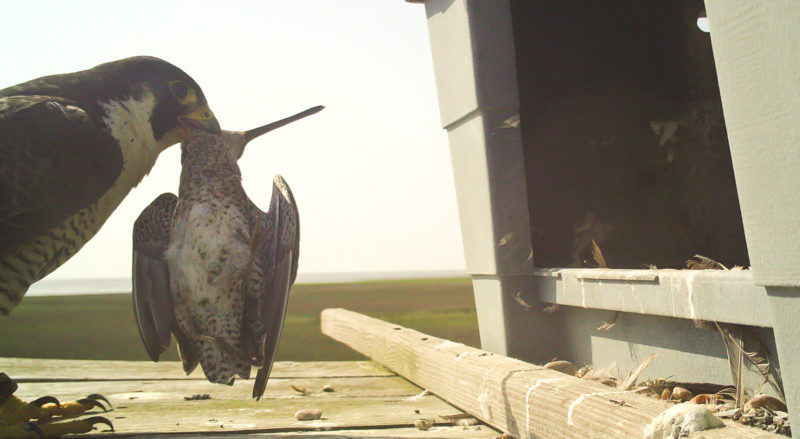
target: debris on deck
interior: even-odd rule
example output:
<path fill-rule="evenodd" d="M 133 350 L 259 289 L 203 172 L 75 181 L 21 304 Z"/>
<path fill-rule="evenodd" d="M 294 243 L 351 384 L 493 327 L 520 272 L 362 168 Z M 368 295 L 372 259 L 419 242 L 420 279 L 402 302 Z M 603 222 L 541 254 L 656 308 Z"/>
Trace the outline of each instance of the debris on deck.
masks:
<path fill-rule="evenodd" d="M 487 425 L 455 426 L 447 417 L 459 417 L 464 413 L 431 394 L 415 399 L 423 390 L 376 363 L 367 361 L 331 362 L 279 362 L 275 364 L 264 397 L 259 403 L 250 398 L 252 382 L 237 379 L 233 386 L 211 384 L 198 372 L 185 376 L 177 362 L 144 362 L 48 360 L 5 358 L 0 360 L 0 369 L 20 383 L 16 395 L 28 401 L 49 393 L 63 400 L 81 397 L 89 393 L 103 393 L 111 402 L 115 409 L 105 414 L 113 423 L 117 434 L 143 436 L 168 433 L 194 433 L 198 436 L 224 433 L 234 435 L 258 433 L 260 437 L 331 437 L 454 438 L 478 439 L 498 437 L 499 433 Z M 417 430 L 414 422 L 422 417 L 436 420 L 429 430 Z M 296 413 L 306 411 L 313 415 L 307 420 L 296 419 Z M 305 396 L 293 388 L 290 383 L 307 391 Z"/>
<path fill-rule="evenodd" d="M 694 411 L 684 412 L 690 405 L 673 410 L 667 401 L 639 394 L 641 389 L 632 388 L 632 384 L 649 359 L 623 383 L 612 389 L 600 383 L 507 357 L 438 338 L 407 328 L 342 309 L 325 309 L 321 315 L 322 332 L 380 363 L 482 421 L 516 438 L 542 437 L 607 438 L 625 438 L 642 437 L 645 427 L 660 416 L 671 426 L 674 419 L 687 425 L 678 432 L 694 432 L 706 428 L 701 437 L 735 439 L 776 438 L 774 434 L 716 418 L 705 406 L 701 405 L 711 417 L 703 422 L 694 422 L 699 416 Z M 670 416 L 676 411 L 681 412 L 679 417 Z M 656 427 L 657 433 L 665 429 Z"/>

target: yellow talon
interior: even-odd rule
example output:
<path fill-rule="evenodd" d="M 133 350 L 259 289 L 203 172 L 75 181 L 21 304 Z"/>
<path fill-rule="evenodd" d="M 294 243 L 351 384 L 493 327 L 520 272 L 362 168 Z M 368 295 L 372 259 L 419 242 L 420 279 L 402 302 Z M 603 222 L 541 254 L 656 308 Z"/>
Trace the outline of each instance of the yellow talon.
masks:
<path fill-rule="evenodd" d="M 62 403 L 59 405 L 51 403 L 42 405 L 37 419 L 40 421 L 46 421 L 50 419 L 54 416 L 69 417 L 76 417 L 81 415 L 95 407 L 100 408 L 104 411 L 107 411 L 105 407 L 94 399 L 86 398 L 77 401 L 73 401 Z"/>
<path fill-rule="evenodd" d="M 114 431 L 113 426 L 109 420 L 99 416 L 89 417 L 89 418 L 60 422 L 44 424 L 39 425 L 43 438 L 52 437 L 67 434 L 87 433 L 93 430 L 95 425 L 100 424 L 106 424 L 112 433 Z M 29 436 L 34 438 L 37 436 Z"/>
<path fill-rule="evenodd" d="M 92 394 L 79 400 L 60 404 L 58 400 L 51 396 L 42 397 L 29 403 L 22 400 L 12 394 L 18 389 L 16 383 L 0 371 L 0 439 L 33 439 L 58 436 L 66 434 L 86 433 L 92 430 L 96 424 L 106 424 L 114 431 L 111 423 L 107 418 L 96 416 L 83 419 L 51 423 L 45 423 L 54 418 L 59 419 L 79 416 L 94 408 L 99 408 L 106 412 L 107 408 L 101 401 L 111 406 L 110 402 L 102 395 Z M 38 420 L 38 425 L 29 421 L 34 419 Z"/>

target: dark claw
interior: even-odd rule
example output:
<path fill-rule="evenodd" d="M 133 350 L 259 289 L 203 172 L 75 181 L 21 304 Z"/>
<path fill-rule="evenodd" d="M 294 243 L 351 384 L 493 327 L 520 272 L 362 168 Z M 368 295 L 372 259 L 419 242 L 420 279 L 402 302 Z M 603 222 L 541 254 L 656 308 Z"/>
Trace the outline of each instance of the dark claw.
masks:
<path fill-rule="evenodd" d="M 60 404 L 58 399 L 52 396 L 43 396 L 29 403 L 31 404 L 40 407 L 43 405 L 47 403 L 52 403 L 56 405 L 56 406 L 60 408 Z"/>
<path fill-rule="evenodd" d="M 86 398 L 103 401 L 107 404 L 108 404 L 109 408 L 113 408 L 112 404 L 102 395 L 98 394 L 91 394 L 86 397 Z"/>
<path fill-rule="evenodd" d="M 89 406 L 87 407 L 92 408 L 96 407 L 102 409 L 103 412 L 107 412 L 107 408 L 101 403 L 97 400 L 89 398 L 83 398 L 76 401 L 83 406 Z"/>
<path fill-rule="evenodd" d="M 34 423 L 30 422 L 28 422 L 24 424 L 27 429 L 36 433 L 39 437 L 40 438 L 44 438 L 44 434 L 40 427 Z"/>
<path fill-rule="evenodd" d="M 0 372 L 0 404 L 4 403 L 6 399 L 12 395 L 16 391 L 18 387 L 17 383 L 12 380 L 6 373 Z"/>
<path fill-rule="evenodd" d="M 100 416 L 95 416 L 84 419 L 85 422 L 89 422 L 91 425 L 102 424 L 100 423 L 107 425 L 110 429 L 111 433 L 115 431 L 113 426 L 111 422 L 107 418 Z"/>

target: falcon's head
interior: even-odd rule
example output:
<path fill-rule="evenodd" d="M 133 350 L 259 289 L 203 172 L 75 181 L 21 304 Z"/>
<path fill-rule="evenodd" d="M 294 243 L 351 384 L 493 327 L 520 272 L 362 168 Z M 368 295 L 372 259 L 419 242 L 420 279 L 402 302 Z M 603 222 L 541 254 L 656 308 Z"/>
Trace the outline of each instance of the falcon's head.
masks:
<path fill-rule="evenodd" d="M 220 125 L 210 108 L 202 90 L 195 80 L 177 67 L 163 60 L 152 57 L 133 57 L 100 65 L 91 70 L 101 77 L 108 75 L 111 80 L 104 86 L 104 91 L 97 96 L 101 101 L 112 102 L 124 102 L 124 98 L 134 102 L 144 102 L 152 97 L 152 107 L 143 116 L 149 117 L 149 122 L 152 128 L 153 137 L 162 149 L 173 144 L 188 140 L 189 134 L 187 123 L 191 122 L 193 126 L 202 128 L 215 134 L 220 134 Z"/>
<path fill-rule="evenodd" d="M 102 64 L 87 70 L 38 78 L 0 91 L 0 95 L 33 95 L 56 96 L 73 101 L 76 106 L 84 110 L 91 121 L 99 126 L 104 126 L 122 144 L 132 138 L 158 147 L 156 153 L 171 145 L 188 140 L 189 132 L 185 125 L 188 120 L 212 133 L 220 134 L 220 126 L 209 106 L 202 90 L 196 81 L 179 68 L 159 58 L 143 56 L 138 56 Z"/>

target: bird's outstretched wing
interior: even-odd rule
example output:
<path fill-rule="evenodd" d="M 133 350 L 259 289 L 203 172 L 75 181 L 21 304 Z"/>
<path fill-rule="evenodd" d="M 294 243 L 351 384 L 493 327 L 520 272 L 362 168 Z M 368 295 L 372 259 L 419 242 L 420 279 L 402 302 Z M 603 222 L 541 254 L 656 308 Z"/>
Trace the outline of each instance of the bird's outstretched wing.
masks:
<path fill-rule="evenodd" d="M 19 247 L 44 234 L 101 197 L 113 184 L 121 173 L 123 161 L 119 146 L 113 138 L 90 120 L 89 115 L 75 103 L 62 98 L 47 96 L 0 96 L 0 257 L 12 253 Z"/>
<path fill-rule="evenodd" d="M 174 194 L 164 193 L 154 200 L 140 215 L 134 223 L 133 242 L 133 298 L 134 312 L 141 337 L 150 358 L 154 361 L 158 361 L 159 356 L 169 346 L 174 317 L 169 282 L 168 266 L 164 256 L 169 240 L 172 219 L 178 199 Z"/>
<path fill-rule="evenodd" d="M 275 355 L 286 312 L 289 290 L 296 277 L 299 252 L 299 216 L 294 198 L 289 187 L 280 175 L 276 175 L 273 182 L 273 191 L 270 207 L 267 215 L 272 217 L 272 239 L 268 241 L 260 257 L 265 257 L 273 268 L 271 282 L 267 282 L 261 298 L 260 318 L 266 333 L 260 347 L 260 356 L 263 362 L 258 370 L 253 390 L 253 397 L 258 400 L 264 393 Z"/>

